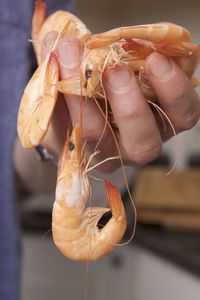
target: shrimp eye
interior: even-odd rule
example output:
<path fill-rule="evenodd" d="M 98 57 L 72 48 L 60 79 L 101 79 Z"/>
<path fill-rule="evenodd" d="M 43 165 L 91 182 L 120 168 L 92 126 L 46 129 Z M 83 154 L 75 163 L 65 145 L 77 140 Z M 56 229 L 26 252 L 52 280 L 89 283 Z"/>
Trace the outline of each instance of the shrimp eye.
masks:
<path fill-rule="evenodd" d="M 69 146 L 68 146 L 70 151 L 72 151 L 73 150 L 75 146 L 73 142 L 71 141 L 69 141 Z"/>
<path fill-rule="evenodd" d="M 92 70 L 88 69 L 85 71 L 85 76 L 87 80 L 92 76 Z"/>

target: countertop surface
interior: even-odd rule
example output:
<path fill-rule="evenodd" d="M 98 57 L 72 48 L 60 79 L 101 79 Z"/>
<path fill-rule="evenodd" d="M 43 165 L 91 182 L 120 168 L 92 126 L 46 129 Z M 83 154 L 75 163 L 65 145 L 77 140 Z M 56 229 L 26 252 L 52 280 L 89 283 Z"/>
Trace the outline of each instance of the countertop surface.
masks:
<path fill-rule="evenodd" d="M 138 224 L 136 229 L 135 240 L 137 243 L 141 245 L 176 264 L 182 267 L 196 275 L 200 277 L 200 233 L 187 233 L 183 232 L 173 231 L 166 230 L 158 226 L 152 226 L 142 225 Z"/>

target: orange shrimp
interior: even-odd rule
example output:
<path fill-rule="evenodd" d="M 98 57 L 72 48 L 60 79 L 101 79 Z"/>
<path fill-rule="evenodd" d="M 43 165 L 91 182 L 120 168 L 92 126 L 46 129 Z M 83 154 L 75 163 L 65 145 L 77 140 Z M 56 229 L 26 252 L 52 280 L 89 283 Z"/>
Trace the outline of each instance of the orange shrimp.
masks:
<path fill-rule="evenodd" d="M 172 23 L 163 22 L 161 23 L 149 24 L 133 26 L 123 27 L 113 29 L 103 33 L 93 35 L 88 39 L 87 43 L 87 47 L 91 49 L 111 44 L 120 40 L 129 38 L 142 39 L 154 42 L 155 43 L 159 43 L 163 41 L 180 41 L 190 42 L 190 34 L 187 30 L 180 26 L 176 25 Z"/>
<path fill-rule="evenodd" d="M 54 242 L 61 252 L 67 257 L 73 260 L 84 261 L 91 261 L 96 260 L 104 256 L 110 252 L 122 238 L 126 230 L 127 225 L 124 207 L 121 197 L 116 187 L 108 181 L 105 181 L 106 190 L 109 204 L 111 209 L 112 217 L 104 227 L 100 229 L 97 226 L 99 219 L 109 210 L 108 208 L 94 207 L 85 208 L 85 204 L 90 194 L 90 188 L 87 173 L 81 151 L 80 127 L 78 125 L 73 129 L 70 139 L 69 134 L 61 156 L 59 160 L 58 173 L 56 189 L 56 199 L 53 207 L 52 230 Z"/>
<path fill-rule="evenodd" d="M 36 146 L 41 143 L 48 129 L 57 99 L 58 93 L 56 86 L 59 78 L 58 62 L 55 51 L 58 42 L 60 38 L 71 35 L 76 36 L 83 43 L 90 34 L 89 30 L 86 27 L 78 18 L 67 12 L 63 11 L 58 11 L 54 13 L 45 20 L 46 8 L 46 4 L 40 0 L 35 2 L 35 9 L 32 24 L 32 39 L 39 66 L 33 75 L 26 87 L 22 97 L 18 114 L 18 135 L 23 146 L 27 148 L 31 148 Z M 48 50 L 48 53 L 43 62 L 41 56 L 41 47 L 44 36 L 51 31 L 57 31 L 57 37 L 54 42 Z"/>

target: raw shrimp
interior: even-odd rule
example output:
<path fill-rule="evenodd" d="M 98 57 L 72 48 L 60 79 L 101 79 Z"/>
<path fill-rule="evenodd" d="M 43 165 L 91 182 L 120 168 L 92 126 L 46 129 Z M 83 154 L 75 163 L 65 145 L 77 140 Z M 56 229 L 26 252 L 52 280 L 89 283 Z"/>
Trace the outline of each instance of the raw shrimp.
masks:
<path fill-rule="evenodd" d="M 54 13 L 45 20 L 46 8 L 46 4 L 41 1 L 36 1 L 32 25 L 32 39 L 37 58 L 39 65 L 38 69 L 35 72 L 27 85 L 21 100 L 18 116 L 18 135 L 23 146 L 27 148 L 31 148 L 36 146 L 41 143 L 48 129 L 56 102 L 58 94 L 56 84 L 59 78 L 58 63 L 55 51 L 58 40 L 66 35 L 76 36 L 83 43 L 90 36 L 90 32 L 82 22 L 78 18 L 67 12 L 63 11 L 58 11 Z M 44 36 L 51 31 L 57 31 L 57 37 L 55 41 L 48 50 L 48 53 L 43 62 L 41 56 L 41 47 Z"/>
<path fill-rule="evenodd" d="M 53 208 L 52 230 L 54 242 L 61 252 L 67 257 L 73 260 L 86 261 L 91 261 L 96 260 L 109 253 L 122 238 L 126 230 L 127 225 L 124 207 L 121 197 L 116 187 L 108 181 L 105 181 L 106 190 L 112 216 L 108 222 L 103 228 L 99 229 L 97 225 L 103 215 L 110 210 L 108 208 L 94 207 L 85 208 L 85 204 L 90 194 L 90 188 L 87 175 L 87 170 L 84 165 L 84 160 L 82 159 L 81 148 L 80 128 L 77 124 L 73 130 L 70 138 L 68 137 L 59 161 L 57 182 L 56 189 L 56 199 Z"/>

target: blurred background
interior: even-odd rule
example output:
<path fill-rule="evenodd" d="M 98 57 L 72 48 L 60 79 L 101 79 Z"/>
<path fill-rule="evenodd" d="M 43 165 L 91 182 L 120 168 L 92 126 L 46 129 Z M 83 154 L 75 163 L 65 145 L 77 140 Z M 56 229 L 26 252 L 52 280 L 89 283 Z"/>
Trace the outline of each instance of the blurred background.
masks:
<path fill-rule="evenodd" d="M 200 299 L 200 171 L 200 123 L 191 130 L 179 135 L 181 146 L 181 156 L 176 170 L 169 180 L 165 173 L 177 158 L 177 145 L 174 138 L 165 144 L 161 157 L 146 167 L 136 171 L 132 168 L 127 168 L 128 177 L 138 209 L 139 220 L 135 237 L 132 243 L 124 247 L 118 247 L 111 254 L 97 262 L 89 263 L 88 280 L 88 300 L 94 299 L 98 300 L 102 299 L 119 300 L 123 299 L 146 300 L 190 299 L 195 300 Z M 43 239 L 43 235 L 51 226 L 51 212 L 54 194 L 42 195 L 20 195 L 20 202 L 23 236 L 23 265 L 22 300 L 40 300 L 44 299 L 53 300 L 71 299 L 76 300 L 84 299 L 84 292 L 86 264 L 70 261 L 63 257 L 55 247 L 49 232 Z M 97 33 L 116 27 L 166 21 L 173 22 L 187 28 L 191 33 L 193 42 L 200 43 L 200 2 L 194 0 L 188 1 L 170 0 L 166 1 L 150 0 L 133 1 L 129 0 L 77 0 L 75 14 L 85 22 L 92 32 Z M 122 174 L 120 170 L 108 177 L 120 187 L 129 216 L 129 230 L 125 240 L 130 236 L 133 219 L 133 214 L 122 179 Z M 93 204 L 106 205 L 106 198 L 102 199 L 102 185 L 98 182 L 92 180 Z M 200 78 L 198 70 L 196 77 Z"/>

